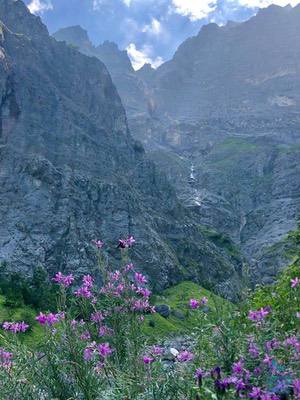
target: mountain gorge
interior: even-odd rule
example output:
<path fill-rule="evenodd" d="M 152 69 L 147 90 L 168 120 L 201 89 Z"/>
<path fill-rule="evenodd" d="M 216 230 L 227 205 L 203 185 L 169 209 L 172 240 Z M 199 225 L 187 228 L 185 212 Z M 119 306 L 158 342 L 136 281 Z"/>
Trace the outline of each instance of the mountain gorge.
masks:
<path fill-rule="evenodd" d="M 137 266 L 147 274 L 153 287 L 157 290 L 184 279 L 192 279 L 216 290 L 229 298 L 236 298 L 241 287 L 242 259 L 232 249 L 232 244 L 219 243 L 207 236 L 194 211 L 183 206 L 177 197 L 175 191 L 165 176 L 145 154 L 143 146 L 132 137 L 127 125 L 126 115 L 117 91 L 104 64 L 94 57 L 83 55 L 75 49 L 50 37 L 40 18 L 31 14 L 21 0 L 3 0 L 0 4 L 0 218 L 0 260 L 2 267 L 28 275 L 38 266 L 43 265 L 51 275 L 58 270 L 80 274 L 95 271 L 96 253 L 91 244 L 92 239 L 101 238 L 105 243 L 104 254 L 112 264 L 120 259 L 120 250 L 116 249 L 117 239 L 133 234 L 137 241 L 132 257 Z M 110 50 L 115 51 L 112 44 L 104 44 L 99 50 L 109 58 Z M 127 62 L 129 81 L 135 74 Z"/>
<path fill-rule="evenodd" d="M 117 59 L 125 60 L 126 54 L 112 45 L 104 44 L 98 47 L 110 48 L 109 56 L 91 45 L 86 34 L 85 43 L 89 43 L 90 54 L 99 58 L 105 63 L 119 92 L 126 110 L 129 126 L 134 137 L 143 143 L 149 156 L 166 174 L 169 180 L 176 188 L 179 199 L 193 214 L 196 223 L 204 224 L 207 237 L 216 239 L 220 234 L 231 239 L 249 266 L 253 282 L 271 282 L 286 262 L 285 253 L 289 246 L 285 238 L 288 232 L 295 228 L 300 211 L 300 181 L 299 177 L 300 145 L 300 7 L 281 7 L 273 5 L 259 11 L 257 15 L 242 23 L 229 22 L 226 26 L 219 27 L 215 23 L 204 26 L 198 35 L 187 40 L 179 47 L 173 58 L 155 70 L 147 65 L 135 73 L 128 65 L 128 61 L 121 63 Z M 75 45 L 82 51 L 87 52 L 75 36 L 74 31 L 81 35 L 79 27 L 59 31 L 53 37 Z M 138 104 L 133 106 L 138 89 L 140 94 Z M 115 65 L 126 65 L 121 72 Z"/>

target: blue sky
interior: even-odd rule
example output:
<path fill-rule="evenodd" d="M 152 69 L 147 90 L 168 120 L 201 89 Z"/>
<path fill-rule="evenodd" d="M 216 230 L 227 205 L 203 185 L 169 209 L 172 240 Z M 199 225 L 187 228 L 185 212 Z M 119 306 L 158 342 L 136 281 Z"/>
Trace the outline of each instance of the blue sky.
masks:
<path fill-rule="evenodd" d="M 25 0 L 32 13 L 39 14 L 51 33 L 60 28 L 75 25 L 80 25 L 88 31 L 91 40 L 96 45 L 106 40 L 115 41 L 121 49 L 127 49 L 135 68 L 141 67 L 144 62 L 149 62 L 155 67 L 172 57 L 178 46 L 188 37 L 197 34 L 203 24 L 210 22 L 215 22 L 219 24 L 224 24 L 229 20 L 242 21 L 247 19 L 256 13 L 259 7 L 265 7 L 272 3 L 284 6 L 289 3 L 297 4 L 300 0 L 188 0 Z"/>

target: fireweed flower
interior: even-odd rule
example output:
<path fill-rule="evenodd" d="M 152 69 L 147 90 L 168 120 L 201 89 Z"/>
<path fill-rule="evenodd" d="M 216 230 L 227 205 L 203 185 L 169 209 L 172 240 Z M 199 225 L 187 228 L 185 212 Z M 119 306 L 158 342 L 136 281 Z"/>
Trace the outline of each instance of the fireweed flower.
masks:
<path fill-rule="evenodd" d="M 206 305 L 208 302 L 208 298 L 204 296 L 203 298 L 202 296 L 202 300 L 201 298 L 200 302 L 202 305 Z"/>
<path fill-rule="evenodd" d="M 143 297 L 148 298 L 151 296 L 151 291 L 149 289 L 145 288 L 138 287 L 136 290 L 137 295 L 138 294 L 141 294 Z"/>
<path fill-rule="evenodd" d="M 102 312 L 100 311 L 98 311 L 91 314 L 91 321 L 96 322 L 100 322 L 104 320 L 105 318 Z"/>
<path fill-rule="evenodd" d="M 144 364 L 149 365 L 147 364 L 152 364 L 150 363 L 154 362 L 154 358 L 153 358 L 149 356 L 144 356 L 143 359 Z"/>
<path fill-rule="evenodd" d="M 98 331 L 98 335 L 99 337 L 108 336 L 112 336 L 114 333 L 114 331 L 110 328 L 105 325 L 104 325 L 100 327 Z"/>
<path fill-rule="evenodd" d="M 1 367 L 7 369 L 8 369 L 12 366 L 12 362 L 13 354 L 9 352 L 8 352 L 2 348 L 0 348 L 0 369 Z"/>
<path fill-rule="evenodd" d="M 29 327 L 30 326 L 23 321 L 21 322 L 4 322 L 2 326 L 3 329 L 7 331 L 14 332 L 12 333 L 26 332 Z"/>
<path fill-rule="evenodd" d="M 94 350 L 93 348 L 89 346 L 84 349 L 84 352 L 83 357 L 85 361 L 89 361 L 93 358 L 94 354 Z"/>
<path fill-rule="evenodd" d="M 132 247 L 135 242 L 135 240 L 133 236 L 130 236 L 126 239 L 119 239 L 118 248 L 119 248 L 123 249 Z"/>
<path fill-rule="evenodd" d="M 159 356 L 163 355 L 164 351 L 164 349 L 162 347 L 154 345 L 154 346 L 151 347 L 151 354 L 155 356 Z"/>
<path fill-rule="evenodd" d="M 194 354 L 186 350 L 185 350 L 181 352 L 177 355 L 177 360 L 180 362 L 188 362 L 193 360 L 194 358 Z"/>
<path fill-rule="evenodd" d="M 134 270 L 134 265 L 131 263 L 130 263 L 126 265 L 124 269 L 125 273 L 127 273 Z"/>
<path fill-rule="evenodd" d="M 261 388 L 257 387 L 253 387 L 251 392 L 248 395 L 249 398 L 256 399 L 260 399 L 262 394 L 262 392 Z"/>
<path fill-rule="evenodd" d="M 256 311 L 250 310 L 248 315 L 248 319 L 255 322 L 260 322 L 264 320 L 269 313 L 270 313 L 269 308 L 265 307 L 266 308 L 261 308 L 261 309 Z"/>
<path fill-rule="evenodd" d="M 300 279 L 297 277 L 293 279 L 291 279 L 290 283 L 291 281 L 291 288 L 296 288 L 300 283 Z"/>
<path fill-rule="evenodd" d="M 190 299 L 189 304 L 192 309 L 196 309 L 199 308 L 200 304 L 198 300 L 194 299 Z"/>
<path fill-rule="evenodd" d="M 248 350 L 249 354 L 254 358 L 258 358 L 259 356 L 259 350 L 257 346 L 254 342 L 253 339 L 250 339 L 249 341 L 249 345 Z"/>
<path fill-rule="evenodd" d="M 293 382 L 293 392 L 296 399 L 300 399 L 300 379 L 295 379 Z"/>
<path fill-rule="evenodd" d="M 83 286 L 89 289 L 93 287 L 93 278 L 89 275 L 84 275 L 82 280 L 83 282 Z"/>
<path fill-rule="evenodd" d="M 94 244 L 97 249 L 102 249 L 104 245 L 104 242 L 100 240 L 92 240 L 93 245 Z"/>
<path fill-rule="evenodd" d="M 80 339 L 83 340 L 90 340 L 91 338 L 91 336 L 89 332 L 87 331 L 83 332 L 80 336 Z"/>
<path fill-rule="evenodd" d="M 136 272 L 134 276 L 135 281 L 140 284 L 146 284 L 147 282 L 147 280 L 145 276 L 140 273 Z"/>
<path fill-rule="evenodd" d="M 52 326 L 55 324 L 60 322 L 60 320 L 64 318 L 64 314 L 63 313 L 63 318 L 61 313 L 55 314 L 51 313 L 47 314 L 40 312 L 40 314 L 35 318 L 39 323 L 41 325 L 47 325 L 51 327 Z"/>
<path fill-rule="evenodd" d="M 80 288 L 73 293 L 78 297 L 83 297 L 88 299 L 92 297 L 92 293 L 90 291 L 88 287 L 84 286 Z"/>
<path fill-rule="evenodd" d="M 243 360 L 239 360 L 239 361 L 233 364 L 232 368 L 232 372 L 236 375 L 241 375 L 244 371 L 244 362 Z"/>
<path fill-rule="evenodd" d="M 102 343 L 97 346 L 98 354 L 104 358 L 105 358 L 112 354 L 113 350 L 111 349 L 109 344 L 107 343 Z"/>
<path fill-rule="evenodd" d="M 54 277 L 52 280 L 57 283 L 62 285 L 66 288 L 70 286 L 74 281 L 74 278 L 72 274 L 68 275 L 64 275 L 60 272 L 58 272 Z"/>

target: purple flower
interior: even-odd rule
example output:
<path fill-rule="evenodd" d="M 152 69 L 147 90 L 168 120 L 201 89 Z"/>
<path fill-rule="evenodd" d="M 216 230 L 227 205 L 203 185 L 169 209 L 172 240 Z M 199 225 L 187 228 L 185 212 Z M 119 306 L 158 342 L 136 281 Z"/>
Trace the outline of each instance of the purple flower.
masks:
<path fill-rule="evenodd" d="M 262 394 L 262 390 L 258 387 L 253 387 L 251 392 L 248 395 L 249 398 L 256 399 L 260 399 Z"/>
<path fill-rule="evenodd" d="M 202 385 L 202 380 L 204 375 L 204 371 L 200 368 L 198 368 L 197 370 L 196 368 L 195 374 L 195 378 L 197 381 L 198 386 L 201 387 Z"/>
<path fill-rule="evenodd" d="M 221 378 L 221 368 L 218 366 L 216 367 L 215 368 L 211 370 L 211 377 L 216 380 L 218 379 L 219 381 Z"/>
<path fill-rule="evenodd" d="M 194 354 L 186 350 L 185 350 L 181 352 L 177 355 L 177 360 L 180 362 L 188 362 L 193 360 L 194 358 Z"/>
<path fill-rule="evenodd" d="M 248 349 L 249 354 L 254 358 L 258 358 L 259 356 L 259 350 L 256 344 L 252 341 L 250 341 Z"/>
<path fill-rule="evenodd" d="M 130 264 L 126 265 L 124 269 L 125 273 L 127 273 L 134 270 L 134 265 L 132 263 L 128 263 Z"/>
<path fill-rule="evenodd" d="M 261 308 L 261 309 L 256 311 L 250 310 L 248 315 L 248 319 L 255 322 L 260 322 L 264 320 L 265 318 L 270 312 L 269 308 L 265 307 L 266 308 Z"/>
<path fill-rule="evenodd" d="M 239 360 L 239 361 L 233 364 L 232 369 L 233 373 L 237 375 L 241 375 L 243 373 L 244 369 L 244 362 L 243 360 Z"/>
<path fill-rule="evenodd" d="M 44 315 L 41 311 L 40 314 L 34 319 L 40 323 L 38 324 L 45 325 L 47 322 L 47 317 L 45 313 Z"/>
<path fill-rule="evenodd" d="M 61 318 L 62 320 L 62 316 L 61 313 L 55 314 L 51 313 L 47 314 L 40 312 L 40 313 L 35 319 L 40 323 L 38 324 L 52 326 L 60 321 Z"/>
<path fill-rule="evenodd" d="M 30 326 L 23 321 L 21 322 L 4 322 L 2 326 L 4 330 L 10 331 L 14 333 L 25 332 L 29 327 Z"/>
<path fill-rule="evenodd" d="M 72 274 L 68 275 L 64 275 L 60 272 L 58 272 L 52 280 L 57 283 L 62 285 L 67 288 L 68 287 L 73 283 L 74 279 L 73 275 Z"/>
<path fill-rule="evenodd" d="M 300 399 L 300 379 L 295 379 L 293 382 L 293 388 L 294 396 L 297 398 L 295 399 Z"/>
<path fill-rule="evenodd" d="M 189 304 L 192 309 L 196 309 L 199 308 L 200 304 L 198 300 L 194 299 L 190 299 Z"/>
<path fill-rule="evenodd" d="M 136 291 L 137 293 L 142 295 L 143 297 L 148 298 L 151 296 L 151 291 L 149 289 L 145 288 L 138 287 Z"/>
<path fill-rule="evenodd" d="M 155 355 L 156 356 L 160 356 L 164 353 L 164 349 L 162 347 L 154 345 L 155 346 L 152 346 L 151 350 L 151 354 Z"/>
<path fill-rule="evenodd" d="M 80 288 L 73 293 L 78 297 L 90 298 L 92 297 L 92 293 L 90 291 L 88 287 L 84 286 Z"/>
<path fill-rule="evenodd" d="M 89 289 L 93 287 L 93 278 L 89 275 L 84 275 L 82 280 L 83 282 L 83 286 Z"/>
<path fill-rule="evenodd" d="M 83 340 L 90 340 L 91 338 L 91 336 L 89 332 L 87 331 L 83 332 L 80 336 L 80 339 Z"/>
<path fill-rule="evenodd" d="M 272 366 L 273 358 L 267 354 L 265 354 L 263 361 L 263 363 L 267 365 L 269 367 L 271 367 Z"/>
<path fill-rule="evenodd" d="M 299 318 L 300 318 L 300 312 L 296 312 L 296 317 Z"/>
<path fill-rule="evenodd" d="M 90 347 L 88 347 L 84 349 L 84 353 L 83 357 L 85 361 L 90 361 L 93 357 L 94 353 L 94 349 L 93 348 L 89 346 Z"/>
<path fill-rule="evenodd" d="M 107 336 L 112 336 L 114 333 L 114 331 L 110 328 L 105 325 L 104 325 L 99 328 L 98 334 L 100 337 Z"/>
<path fill-rule="evenodd" d="M 144 356 L 143 359 L 144 364 L 147 364 L 145 365 L 151 364 L 154 360 L 155 359 L 149 356 Z"/>
<path fill-rule="evenodd" d="M 140 273 L 136 272 L 135 273 L 134 277 L 136 282 L 142 284 L 146 284 L 147 282 L 147 280 L 145 276 Z"/>
<path fill-rule="evenodd" d="M 202 297 L 201 301 L 200 301 L 202 305 L 206 305 L 208 302 L 208 298 L 204 296 L 205 297 Z"/>
<path fill-rule="evenodd" d="M 290 283 L 291 281 L 291 288 L 296 288 L 300 283 L 300 279 L 297 277 L 293 279 L 291 279 Z"/>
<path fill-rule="evenodd" d="M 91 321 L 96 322 L 100 322 L 104 320 L 105 318 L 102 312 L 101 311 L 97 311 L 91 314 Z"/>
<path fill-rule="evenodd" d="M 126 239 L 119 239 L 118 248 L 119 248 L 123 249 L 132 247 L 135 242 L 135 240 L 133 236 L 130 236 Z"/>
<path fill-rule="evenodd" d="M 135 240 L 133 236 L 129 236 L 126 241 L 127 245 L 127 247 L 132 247 L 135 242 Z"/>
<path fill-rule="evenodd" d="M 104 245 L 104 242 L 100 240 L 92 240 L 93 245 L 94 244 L 97 249 L 102 249 Z"/>
<path fill-rule="evenodd" d="M 9 369 L 12 365 L 12 361 L 13 354 L 9 352 L 8 352 L 2 348 L 0 348 L 0 367 L 2 367 L 6 369 Z"/>
<path fill-rule="evenodd" d="M 103 344 L 99 344 L 97 347 L 99 354 L 100 355 L 104 358 L 109 356 L 109 354 L 110 356 L 113 350 L 111 349 L 109 344 L 107 343 L 101 343 Z"/>

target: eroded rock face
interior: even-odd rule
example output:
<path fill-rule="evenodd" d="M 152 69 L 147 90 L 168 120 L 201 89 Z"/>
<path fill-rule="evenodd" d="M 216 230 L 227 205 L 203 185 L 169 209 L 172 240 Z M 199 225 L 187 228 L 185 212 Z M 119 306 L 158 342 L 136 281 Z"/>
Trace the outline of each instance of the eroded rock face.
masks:
<path fill-rule="evenodd" d="M 77 273 L 94 272 L 95 252 L 90 243 L 93 238 L 100 238 L 106 242 L 106 254 L 113 264 L 121 257 L 116 247 L 117 238 L 133 234 L 137 240 L 132 259 L 149 277 L 154 287 L 158 289 L 184 279 L 193 279 L 214 288 L 228 297 L 235 298 L 240 288 L 241 260 L 234 257 L 224 247 L 206 239 L 191 213 L 178 202 L 175 192 L 166 179 L 145 156 L 143 147 L 132 138 L 127 126 L 125 111 L 107 70 L 101 62 L 80 53 L 75 49 L 50 37 L 40 19 L 32 15 L 20 0 L 2 0 L 0 4 L 0 196 L 0 261 L 6 263 L 9 269 L 29 274 L 37 265 L 44 265 L 50 273 L 59 270 Z"/>
<path fill-rule="evenodd" d="M 231 238 L 248 261 L 254 281 L 269 282 L 287 262 L 283 254 L 285 246 L 284 239 L 289 230 L 294 229 L 300 212 L 300 180 L 299 176 L 300 146 L 300 7 L 280 7 L 272 5 L 244 23 L 230 23 L 222 28 L 213 23 L 203 27 L 198 35 L 187 40 L 178 49 L 172 60 L 164 64 L 155 71 L 146 66 L 135 73 L 136 78 L 143 81 L 146 101 L 141 102 L 140 113 L 134 113 L 127 104 L 134 91 L 127 89 L 120 75 L 114 79 L 113 64 L 107 63 L 123 100 L 133 135 L 143 142 L 151 158 L 162 168 L 176 188 L 178 196 L 195 214 L 195 220 L 207 226 L 206 235 L 217 242 L 224 241 L 216 231 L 223 233 Z M 190 179 L 192 165 L 195 179 Z"/>

